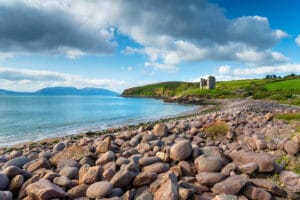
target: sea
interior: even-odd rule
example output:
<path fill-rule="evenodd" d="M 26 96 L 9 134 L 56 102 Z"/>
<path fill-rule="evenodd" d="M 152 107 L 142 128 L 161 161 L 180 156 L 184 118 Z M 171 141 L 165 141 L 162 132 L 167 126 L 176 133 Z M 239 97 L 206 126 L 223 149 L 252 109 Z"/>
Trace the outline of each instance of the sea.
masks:
<path fill-rule="evenodd" d="M 51 137 L 60 137 L 68 135 L 91 131 L 96 131 L 111 127 L 115 127 L 149 121 L 158 120 L 194 110 L 200 106 L 171 103 L 166 103 L 159 99 L 141 98 L 126 98 L 118 96 L 38 96 L 34 95 L 22 96 L 0 96 L 0 147 L 7 147 L 11 145 L 26 142 L 33 142 Z"/>

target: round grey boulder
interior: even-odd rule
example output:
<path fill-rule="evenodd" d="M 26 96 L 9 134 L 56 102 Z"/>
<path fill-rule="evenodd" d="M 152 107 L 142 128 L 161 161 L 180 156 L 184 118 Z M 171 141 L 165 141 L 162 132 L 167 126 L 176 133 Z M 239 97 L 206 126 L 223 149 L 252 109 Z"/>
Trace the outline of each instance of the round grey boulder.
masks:
<path fill-rule="evenodd" d="M 89 186 L 86 192 L 86 196 L 89 198 L 93 198 L 92 199 L 105 197 L 111 194 L 113 190 L 113 188 L 112 184 L 106 181 L 100 181 L 102 182 L 97 182 Z"/>
<path fill-rule="evenodd" d="M 170 158 L 173 160 L 177 161 L 181 161 L 185 160 L 191 156 L 193 149 L 191 143 L 187 140 L 181 140 L 172 146 L 170 150 Z"/>
<path fill-rule="evenodd" d="M 0 191 L 3 190 L 5 190 L 7 187 L 9 183 L 9 180 L 7 176 L 3 174 L 0 173 Z"/>

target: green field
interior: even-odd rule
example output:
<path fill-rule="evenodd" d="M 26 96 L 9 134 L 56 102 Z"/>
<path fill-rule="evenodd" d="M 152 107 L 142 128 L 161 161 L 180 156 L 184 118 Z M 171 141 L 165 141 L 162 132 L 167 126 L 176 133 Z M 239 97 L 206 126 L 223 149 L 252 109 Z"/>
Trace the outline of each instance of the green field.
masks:
<path fill-rule="evenodd" d="M 270 79 L 251 79 L 245 80 L 223 81 L 217 82 L 215 90 L 203 90 L 199 88 L 199 83 L 179 82 L 165 82 L 147 85 L 138 87 L 130 88 L 124 91 L 122 95 L 125 96 L 152 97 L 161 97 L 184 96 L 195 96 L 208 99 L 219 98 L 240 98 L 251 97 L 255 99 L 265 99 L 276 100 L 285 103 L 291 104 L 300 105 L 300 76 L 292 77 Z"/>
<path fill-rule="evenodd" d="M 265 85 L 265 88 L 268 90 L 288 90 L 292 89 L 296 90 L 300 90 L 300 79 L 295 79 L 293 80 L 287 80 L 283 81 L 273 82 L 269 84 Z"/>

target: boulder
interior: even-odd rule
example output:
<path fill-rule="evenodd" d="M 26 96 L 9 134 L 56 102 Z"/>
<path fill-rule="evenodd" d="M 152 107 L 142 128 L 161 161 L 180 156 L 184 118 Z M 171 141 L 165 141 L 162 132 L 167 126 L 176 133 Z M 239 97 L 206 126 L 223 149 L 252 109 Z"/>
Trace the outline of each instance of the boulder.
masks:
<path fill-rule="evenodd" d="M 167 126 L 165 124 L 161 123 L 157 124 L 153 127 L 153 134 L 158 137 L 163 137 L 167 136 L 168 130 Z"/>
<path fill-rule="evenodd" d="M 150 157 L 144 157 L 140 159 L 139 158 L 139 163 L 141 166 L 145 166 L 150 165 L 157 162 L 159 162 L 162 160 L 158 157 L 154 156 Z"/>
<path fill-rule="evenodd" d="M 31 172 L 35 172 L 33 171 L 43 168 L 48 169 L 50 168 L 50 164 L 48 160 L 45 158 L 41 158 L 37 160 L 27 166 L 27 171 Z"/>
<path fill-rule="evenodd" d="M 59 176 L 61 177 L 57 177 L 53 179 L 53 183 L 54 183 L 59 186 L 66 188 L 70 188 L 74 186 L 74 182 L 71 181 L 68 177 L 64 176 Z"/>
<path fill-rule="evenodd" d="M 87 187 L 88 189 L 89 185 L 83 184 L 79 185 L 78 185 L 68 190 L 68 195 L 69 195 L 71 199 L 73 199 L 81 197 L 85 197 L 86 195 Z"/>
<path fill-rule="evenodd" d="M 99 153 L 104 153 L 110 150 L 111 148 L 111 137 L 107 136 L 109 137 L 105 137 L 104 140 L 100 141 L 96 143 L 96 151 Z"/>
<path fill-rule="evenodd" d="M 3 200 L 13 200 L 13 194 L 9 191 L 0 191 L 0 199 Z"/>
<path fill-rule="evenodd" d="M 102 172 L 103 171 L 102 167 L 98 166 L 93 166 L 95 167 L 90 167 L 87 172 L 87 173 L 83 175 L 82 180 L 84 183 L 88 184 L 92 184 L 100 180 L 101 180 Z"/>
<path fill-rule="evenodd" d="M 215 196 L 212 200 L 239 200 L 237 199 L 242 200 L 244 200 L 239 198 L 235 195 L 232 195 L 223 194 Z"/>
<path fill-rule="evenodd" d="M 168 171 L 168 170 L 170 167 L 171 166 L 167 163 L 161 162 L 156 162 L 156 163 L 143 167 L 142 171 L 144 172 L 148 172 L 161 173 Z"/>
<path fill-rule="evenodd" d="M 235 162 L 244 164 L 253 163 L 257 164 L 258 166 L 258 171 L 261 172 L 270 172 L 274 170 L 274 162 L 275 158 L 271 154 L 263 152 L 258 153 L 254 152 L 235 151 L 233 151 L 233 152 L 229 154 L 230 158 Z"/>
<path fill-rule="evenodd" d="M 157 174 L 152 172 L 148 172 L 150 173 L 139 173 L 135 178 L 133 182 L 133 185 L 137 187 L 138 186 L 148 185 L 149 184 L 156 180 L 157 176 Z"/>
<path fill-rule="evenodd" d="M 300 198 L 300 175 L 299 175 L 292 171 L 282 171 L 280 174 L 280 180 L 283 184 L 287 191 L 289 196 L 291 199 L 295 199 Z"/>
<path fill-rule="evenodd" d="M 108 151 L 104 153 L 98 158 L 100 159 L 97 159 L 96 164 L 97 165 L 102 165 L 106 164 L 106 163 L 114 160 L 115 158 L 115 153 L 114 155 L 113 151 Z"/>
<path fill-rule="evenodd" d="M 225 180 L 225 175 L 221 173 L 211 172 L 201 172 L 196 175 L 196 178 L 199 183 L 203 185 L 210 186 L 215 184 L 223 180 L 224 178 Z"/>
<path fill-rule="evenodd" d="M 55 144 L 53 148 L 53 151 L 54 153 L 62 151 L 65 147 L 65 144 L 61 142 L 60 142 L 56 144 Z"/>
<path fill-rule="evenodd" d="M 274 181 L 264 179 L 254 178 L 255 179 L 250 179 L 249 182 L 253 185 L 257 187 L 262 188 L 268 191 L 274 195 L 279 197 L 286 198 L 287 194 L 286 193 L 283 189 L 273 182 Z"/>
<path fill-rule="evenodd" d="M 41 200 L 48 200 L 56 198 L 67 198 L 68 196 L 68 194 L 59 187 L 49 181 L 50 180 L 44 179 L 42 179 L 38 181 L 27 186 L 26 190 L 26 194 L 29 196 L 34 199 Z"/>
<path fill-rule="evenodd" d="M 246 163 L 248 164 L 238 165 L 237 170 L 242 173 L 248 174 L 252 174 L 253 173 L 257 170 L 258 166 L 256 163 Z"/>
<path fill-rule="evenodd" d="M 85 147 L 77 145 L 73 145 L 56 154 L 50 159 L 51 164 L 57 166 L 60 161 L 67 160 L 67 159 L 71 160 L 78 161 L 82 158 L 87 156 L 91 154 L 90 153 L 89 148 L 85 146 Z"/>
<path fill-rule="evenodd" d="M 221 159 L 218 157 L 209 156 L 205 156 L 201 155 L 203 156 L 198 157 L 194 162 L 196 168 L 198 172 L 219 172 L 221 169 L 223 164 Z"/>
<path fill-rule="evenodd" d="M 126 188 L 133 180 L 137 174 L 137 173 L 130 171 L 126 169 L 122 169 L 116 173 L 109 182 L 115 187 Z"/>
<path fill-rule="evenodd" d="M 243 194 L 248 198 L 254 200 L 271 200 L 272 198 L 271 194 L 267 192 L 261 188 L 258 188 L 250 185 L 246 185 L 243 190 Z"/>
<path fill-rule="evenodd" d="M 193 149 L 191 143 L 187 140 L 181 140 L 173 145 L 170 150 L 170 158 L 173 160 L 178 161 L 182 161 L 187 159 L 188 158 L 189 158 L 192 153 Z"/>
<path fill-rule="evenodd" d="M 247 178 L 243 176 L 239 175 L 233 175 L 218 183 L 214 185 L 212 189 L 213 193 L 218 194 L 226 194 L 233 195 L 238 194 L 243 187 L 247 182 Z"/>
<path fill-rule="evenodd" d="M 23 175 L 25 179 L 26 178 L 30 178 L 31 176 L 32 175 L 28 172 L 17 167 L 13 166 L 10 166 L 6 168 L 2 171 L 2 174 L 5 174 L 8 178 L 12 178 L 16 176 L 17 175 Z"/>
<path fill-rule="evenodd" d="M 59 171 L 63 169 L 65 167 L 73 167 L 80 168 L 80 164 L 76 161 L 71 159 L 67 159 L 59 161 L 57 165 L 57 169 L 55 170 Z"/>
<path fill-rule="evenodd" d="M 9 183 L 9 181 L 8 177 L 4 174 L 0 173 L 0 191 L 3 190 L 4 190 L 8 187 Z"/>
<path fill-rule="evenodd" d="M 293 141 L 287 141 L 284 145 L 284 150 L 290 155 L 296 155 L 299 151 L 299 144 Z"/>
<path fill-rule="evenodd" d="M 78 176 L 78 172 L 79 172 L 78 168 L 74 167 L 64 167 L 59 173 L 60 175 L 65 176 L 71 179 L 77 178 Z"/>
<path fill-rule="evenodd" d="M 177 178 L 174 173 L 170 173 L 169 175 L 168 173 L 168 178 L 159 188 L 154 194 L 154 200 L 166 200 L 164 199 L 173 200 L 177 200 L 179 196 L 178 193 L 178 189 Z"/>
<path fill-rule="evenodd" d="M 22 186 L 24 182 L 24 177 L 21 175 L 17 175 L 10 181 L 9 190 L 10 191 L 14 193 L 18 193 Z"/>
<path fill-rule="evenodd" d="M 100 181 L 102 182 L 98 182 L 94 183 L 87 188 L 86 195 L 89 198 L 93 198 L 91 199 L 106 197 L 112 193 L 113 188 L 112 184 L 106 181 Z"/>
<path fill-rule="evenodd" d="M 21 157 L 17 157 L 10 160 L 5 163 L 2 167 L 2 169 L 4 169 L 8 167 L 13 166 L 20 168 L 21 168 L 27 163 L 31 161 L 26 157 L 24 156 L 19 156 Z"/>

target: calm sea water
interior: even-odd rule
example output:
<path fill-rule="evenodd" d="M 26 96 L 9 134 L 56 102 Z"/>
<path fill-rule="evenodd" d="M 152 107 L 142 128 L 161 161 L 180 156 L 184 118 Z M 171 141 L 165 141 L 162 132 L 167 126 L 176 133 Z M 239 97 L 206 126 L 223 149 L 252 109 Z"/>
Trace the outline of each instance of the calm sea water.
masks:
<path fill-rule="evenodd" d="M 98 96 L 0 96 L 0 146 L 7 146 L 13 144 L 30 141 L 35 141 L 49 137 L 62 136 L 86 131 L 97 130 L 111 126 L 116 126 L 124 124 L 130 124 L 148 120 L 154 120 L 174 115 L 194 109 L 196 106 L 191 106 L 166 103 L 160 100 L 139 98 L 130 98 Z"/>

